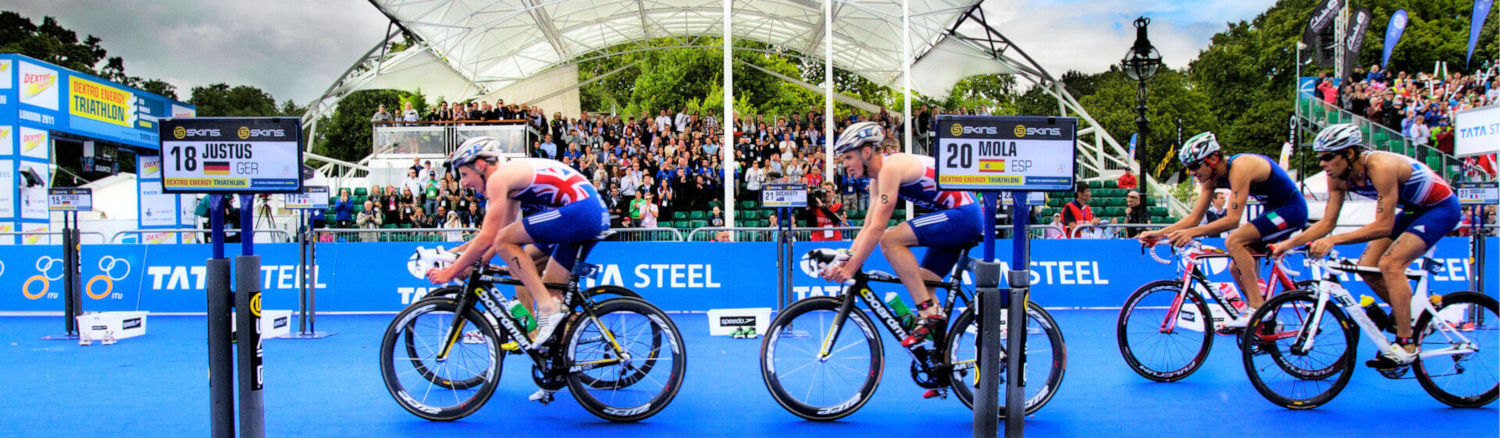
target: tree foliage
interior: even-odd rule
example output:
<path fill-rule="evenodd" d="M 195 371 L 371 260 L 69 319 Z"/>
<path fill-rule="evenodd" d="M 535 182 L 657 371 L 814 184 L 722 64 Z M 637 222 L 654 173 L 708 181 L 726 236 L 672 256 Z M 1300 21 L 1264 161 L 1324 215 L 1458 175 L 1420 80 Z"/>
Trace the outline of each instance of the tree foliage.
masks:
<path fill-rule="evenodd" d="M 425 98 L 420 91 L 410 92 L 395 90 L 362 90 L 351 93 L 340 100 L 332 115 L 324 116 L 319 119 L 316 137 L 312 139 L 314 153 L 350 162 L 357 162 L 371 153 L 373 133 L 371 118 L 380 105 L 385 105 L 394 116 L 399 115 L 403 103 L 410 102 L 420 112 L 425 112 Z"/>
<path fill-rule="evenodd" d="M 54 17 L 43 17 L 40 25 L 14 11 L 0 11 L 0 53 L 17 53 L 77 71 L 88 73 L 115 82 L 165 96 L 176 100 L 175 87 L 161 80 L 130 76 L 125 73 L 124 60 L 120 57 L 110 57 L 100 38 L 90 35 L 80 40 L 77 33 L 60 25 Z"/>

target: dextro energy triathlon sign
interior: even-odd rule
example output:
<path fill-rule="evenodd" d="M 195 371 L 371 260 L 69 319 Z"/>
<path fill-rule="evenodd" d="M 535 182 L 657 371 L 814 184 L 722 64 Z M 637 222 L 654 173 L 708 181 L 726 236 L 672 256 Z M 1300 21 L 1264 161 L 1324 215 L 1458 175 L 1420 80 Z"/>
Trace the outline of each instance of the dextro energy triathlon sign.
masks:
<path fill-rule="evenodd" d="M 169 193 L 291 193 L 301 191 L 301 148 L 299 120 L 294 118 L 173 118 L 160 120 L 160 127 L 163 191 Z"/>
<path fill-rule="evenodd" d="M 1019 116 L 971 116 L 939 115 L 937 122 L 937 138 L 935 151 L 937 183 L 942 190 L 1005 191 L 1048 191 L 1071 190 L 1074 182 L 1075 144 L 1077 122 L 1075 118 Z"/>

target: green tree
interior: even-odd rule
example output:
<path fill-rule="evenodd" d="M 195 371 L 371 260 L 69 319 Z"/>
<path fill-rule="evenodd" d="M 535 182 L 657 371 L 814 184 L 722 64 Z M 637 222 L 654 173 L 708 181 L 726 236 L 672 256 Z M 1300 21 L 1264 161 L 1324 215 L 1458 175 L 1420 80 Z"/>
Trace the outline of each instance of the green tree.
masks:
<path fill-rule="evenodd" d="M 73 70 L 91 74 L 118 83 L 176 99 L 175 88 L 163 81 L 156 79 L 145 79 L 125 74 L 124 60 L 119 57 L 109 57 L 100 38 L 90 35 L 81 40 L 75 32 L 62 26 L 52 17 L 44 17 L 40 25 L 14 11 L 0 11 L 0 53 L 17 53 Z"/>
<path fill-rule="evenodd" d="M 252 86 L 244 85 L 233 86 L 223 83 L 210 84 L 212 85 L 193 87 L 188 103 L 197 106 L 197 115 L 203 117 L 244 117 L 281 115 L 278 111 L 274 97 L 269 93 Z"/>
<path fill-rule="evenodd" d="M 1153 172 L 1163 160 L 1169 157 L 1168 151 L 1175 153 L 1177 122 L 1181 119 L 1185 136 L 1217 128 L 1215 120 L 1211 115 L 1209 102 L 1198 89 L 1189 86 L 1187 77 L 1179 71 L 1163 68 L 1150 80 L 1147 97 L 1148 134 L 1145 140 L 1146 170 Z M 1094 93 L 1078 97 L 1079 103 L 1102 127 L 1124 146 L 1136 129 L 1137 82 L 1126 77 L 1123 72 L 1113 68 L 1109 71 L 1096 75 L 1089 81 L 1096 88 Z M 1174 160 L 1166 160 L 1168 164 L 1163 176 L 1178 168 Z M 1225 146 L 1231 151 L 1245 150 L 1232 143 Z"/>

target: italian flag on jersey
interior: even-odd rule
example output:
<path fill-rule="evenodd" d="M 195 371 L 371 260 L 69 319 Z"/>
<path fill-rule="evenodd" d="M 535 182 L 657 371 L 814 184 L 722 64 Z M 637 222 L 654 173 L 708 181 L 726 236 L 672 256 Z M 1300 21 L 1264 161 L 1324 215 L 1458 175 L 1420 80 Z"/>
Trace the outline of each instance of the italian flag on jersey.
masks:
<path fill-rule="evenodd" d="M 1275 212 L 1267 213 L 1267 218 L 1275 225 L 1277 229 L 1286 229 L 1287 225 L 1286 221 L 1277 214 Z"/>

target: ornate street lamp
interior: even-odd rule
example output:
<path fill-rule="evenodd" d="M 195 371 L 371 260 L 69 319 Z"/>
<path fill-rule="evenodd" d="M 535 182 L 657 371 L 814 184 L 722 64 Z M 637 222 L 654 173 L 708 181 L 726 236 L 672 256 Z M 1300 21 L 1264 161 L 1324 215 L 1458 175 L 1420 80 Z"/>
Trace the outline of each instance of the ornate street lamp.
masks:
<path fill-rule="evenodd" d="M 1146 117 L 1147 108 L 1146 103 L 1147 91 L 1146 82 L 1155 74 L 1162 64 L 1160 55 L 1150 42 L 1147 36 L 1147 28 L 1151 19 L 1140 17 L 1133 22 L 1136 29 L 1136 39 L 1124 58 L 1121 62 L 1122 69 L 1129 78 L 1137 81 L 1138 85 L 1137 103 L 1136 110 L 1138 115 L 1136 120 L 1138 137 L 1136 147 L 1135 158 L 1139 167 L 1137 174 L 1144 178 L 1146 169 L 1146 139 L 1149 121 Z"/>

